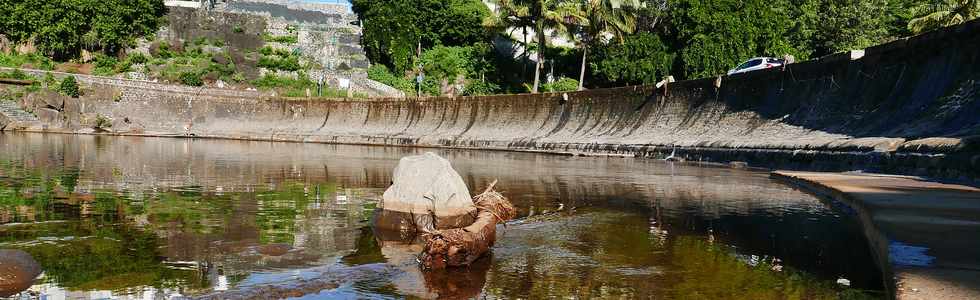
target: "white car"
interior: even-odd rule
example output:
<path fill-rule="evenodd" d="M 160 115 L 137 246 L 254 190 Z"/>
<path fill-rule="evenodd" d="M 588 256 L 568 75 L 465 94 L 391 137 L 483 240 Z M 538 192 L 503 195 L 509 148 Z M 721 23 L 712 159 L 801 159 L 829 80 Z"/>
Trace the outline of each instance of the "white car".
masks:
<path fill-rule="evenodd" d="M 774 58 L 770 57 L 756 57 L 758 58 L 753 58 L 745 62 L 734 69 L 730 70 L 727 74 L 730 75 L 765 69 L 784 66 L 785 62 L 783 59 Z"/>

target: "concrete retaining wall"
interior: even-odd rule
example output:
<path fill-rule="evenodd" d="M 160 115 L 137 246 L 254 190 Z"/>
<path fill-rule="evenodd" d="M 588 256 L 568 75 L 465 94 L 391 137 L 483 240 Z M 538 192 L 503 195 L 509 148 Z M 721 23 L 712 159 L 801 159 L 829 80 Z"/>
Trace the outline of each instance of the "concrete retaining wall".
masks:
<path fill-rule="evenodd" d="M 714 78 L 673 83 L 665 91 L 646 86 L 586 91 L 580 93 L 448 98 L 357 100 L 306 100 L 261 98 L 253 94 L 155 86 L 150 88 L 128 83 L 98 82 L 103 87 L 122 91 L 121 99 L 82 98 L 81 112 L 138 122 L 143 130 L 132 133 L 120 128 L 119 133 L 360 144 L 422 146 L 598 154 L 607 153 L 659 157 L 672 154 L 692 160 L 745 161 L 754 166 L 815 170 L 865 170 L 977 180 L 980 176 L 980 49 L 980 21 L 868 49 L 863 58 L 854 61 L 847 53 L 775 69 L 721 78 L 720 89 Z"/>

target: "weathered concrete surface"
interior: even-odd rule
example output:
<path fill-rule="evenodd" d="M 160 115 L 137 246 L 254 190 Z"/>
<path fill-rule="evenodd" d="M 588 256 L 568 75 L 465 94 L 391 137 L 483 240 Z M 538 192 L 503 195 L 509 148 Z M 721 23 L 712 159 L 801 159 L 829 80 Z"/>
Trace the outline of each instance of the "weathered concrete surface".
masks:
<path fill-rule="evenodd" d="M 66 116 L 69 120 L 81 119 L 73 115 L 103 115 L 113 120 L 128 119 L 142 126 L 143 132 L 131 134 L 336 143 L 463 148 L 662 157 L 673 152 L 689 161 L 743 161 L 750 166 L 827 171 L 864 170 L 889 173 L 916 174 L 977 181 L 980 174 L 980 49 L 980 21 L 867 49 L 864 57 L 855 61 L 846 53 L 776 69 L 724 77 L 719 89 L 712 78 L 670 84 L 666 93 L 651 86 L 642 86 L 559 94 L 486 96 L 482 97 L 361 100 L 264 98 L 253 93 L 169 86 L 143 82 L 79 77 L 99 90 L 117 90 L 121 95 L 118 99 L 90 96 L 64 107 L 80 107 L 80 113 Z"/>
<path fill-rule="evenodd" d="M 915 177 L 867 174 L 824 173 L 778 171 L 773 173 L 773 177 L 786 180 L 854 208 L 857 215 L 864 225 L 866 234 L 873 249 L 877 249 L 879 264 L 885 268 L 885 274 L 893 274 L 897 284 L 892 284 L 898 299 L 980 299 L 980 188 L 934 182 Z"/>

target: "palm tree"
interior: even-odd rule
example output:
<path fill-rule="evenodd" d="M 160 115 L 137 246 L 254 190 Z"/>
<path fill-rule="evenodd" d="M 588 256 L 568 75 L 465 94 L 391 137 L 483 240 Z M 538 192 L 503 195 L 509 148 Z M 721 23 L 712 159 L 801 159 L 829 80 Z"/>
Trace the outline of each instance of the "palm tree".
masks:
<path fill-rule="evenodd" d="M 584 10 L 587 22 L 581 26 L 582 44 L 583 51 L 578 90 L 583 90 L 587 63 L 587 57 L 589 44 L 600 39 L 606 34 L 610 34 L 622 44 L 625 35 L 635 32 L 637 21 L 637 13 L 636 8 L 640 8 L 643 4 L 638 0 L 584 0 Z"/>
<path fill-rule="evenodd" d="M 914 33 L 921 33 L 930 30 L 960 24 L 980 17 L 980 1 L 976 0 L 943 0 L 937 4 L 920 6 L 915 12 L 919 17 L 911 20 L 908 25 L 909 30 Z"/>
<path fill-rule="evenodd" d="M 530 14 L 534 21 L 536 35 L 538 48 L 537 52 L 538 56 L 537 64 L 535 68 L 535 78 L 532 93 L 538 93 L 540 84 L 541 70 L 543 69 L 544 57 L 544 53 L 547 43 L 545 30 L 552 30 L 551 34 L 556 36 L 569 34 L 569 27 L 573 24 L 580 24 L 586 21 L 582 9 L 582 7 L 578 1 L 564 0 L 536 0 L 530 8 Z"/>
<path fill-rule="evenodd" d="M 523 37 L 522 70 L 522 81 L 526 76 L 526 67 L 529 58 L 528 51 L 528 29 L 534 25 L 532 17 L 530 14 L 530 5 L 531 0 L 497 0 L 493 2 L 496 6 L 497 11 L 494 19 L 491 20 L 492 25 L 498 32 L 503 31 L 512 30 L 508 34 L 509 37 L 515 29 L 521 29 Z"/>

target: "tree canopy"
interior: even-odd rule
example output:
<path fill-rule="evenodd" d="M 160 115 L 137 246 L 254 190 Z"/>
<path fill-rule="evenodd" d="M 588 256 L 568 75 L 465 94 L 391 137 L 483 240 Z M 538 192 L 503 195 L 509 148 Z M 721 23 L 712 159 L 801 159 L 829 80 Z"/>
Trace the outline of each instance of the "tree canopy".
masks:
<path fill-rule="evenodd" d="M 479 0 L 353 0 L 353 9 L 358 15 L 363 27 L 362 45 L 367 53 L 368 58 L 373 62 L 386 65 L 397 74 L 413 68 L 413 57 L 419 44 L 425 49 L 437 46 L 467 46 L 475 43 L 489 41 L 491 34 L 484 25 L 490 17 L 490 10 Z"/>
<path fill-rule="evenodd" d="M 499 57 L 490 63 L 501 76 L 489 76 L 502 90 L 515 91 L 510 85 L 517 81 L 533 92 L 540 86 L 559 78 L 580 78 L 579 82 L 592 87 L 653 83 L 667 75 L 685 79 L 716 76 L 753 57 L 793 55 L 799 61 L 853 49 L 861 49 L 939 27 L 959 24 L 978 17 L 980 7 L 977 0 L 937 0 L 924 3 L 914 0 L 530 0 L 490 0 L 495 12 L 489 13 L 479 0 L 354 0 L 355 9 L 364 23 L 364 46 L 372 63 L 387 65 L 396 75 L 412 69 L 420 40 L 423 60 L 433 65 L 423 71 L 443 74 L 436 77 L 475 76 L 472 72 L 461 72 L 459 67 L 448 68 L 454 72 L 441 72 L 443 66 L 476 65 L 462 60 L 477 59 L 488 64 L 487 56 L 462 55 L 468 47 L 478 44 L 493 45 Z M 565 38 L 577 46 L 573 49 L 556 49 L 555 38 Z M 518 50 L 499 49 L 499 40 L 510 41 Z M 532 75 L 526 72 L 528 67 L 534 68 Z"/>
<path fill-rule="evenodd" d="M 56 58 L 72 58 L 78 56 L 81 49 L 99 50 L 112 53 L 134 45 L 136 38 L 155 33 L 159 28 L 166 11 L 163 0 L 0 0 L 0 32 L 13 42 L 20 43 L 32 39 L 39 50 Z"/>

